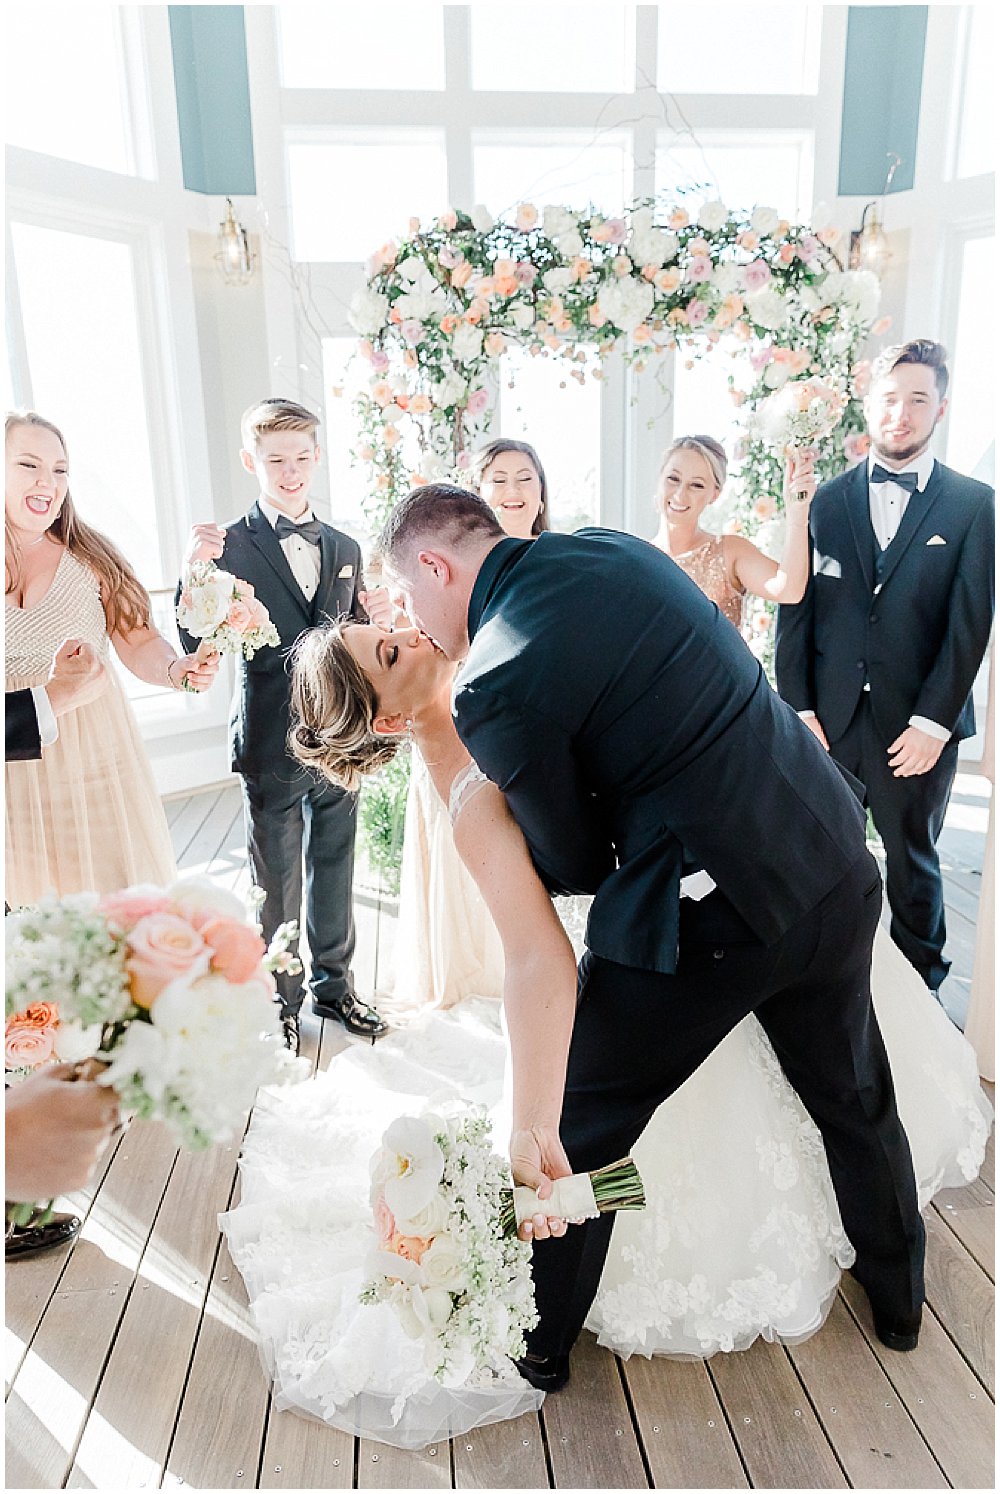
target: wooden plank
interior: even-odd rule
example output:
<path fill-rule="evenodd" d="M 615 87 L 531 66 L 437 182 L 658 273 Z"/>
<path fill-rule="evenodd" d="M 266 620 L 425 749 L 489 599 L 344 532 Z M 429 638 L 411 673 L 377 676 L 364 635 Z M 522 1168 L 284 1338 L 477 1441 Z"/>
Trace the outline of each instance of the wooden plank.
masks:
<path fill-rule="evenodd" d="M 859 1283 L 845 1274 L 841 1291 L 871 1348 L 951 1485 L 956 1488 L 993 1488 L 994 1454 L 994 1405 L 932 1312 L 926 1312 L 917 1350 L 900 1354 L 887 1349 L 875 1338 L 867 1296 Z"/>
<path fill-rule="evenodd" d="M 450 1445 L 446 1440 L 418 1451 L 403 1450 L 362 1438 L 358 1442 L 357 1488 L 373 1490 L 424 1489 L 452 1488 L 451 1472 Z"/>
<path fill-rule="evenodd" d="M 572 1354 L 570 1385 L 556 1394 L 547 1397 L 541 1413 L 545 1427 L 555 1487 L 580 1489 L 645 1488 L 649 1486 L 619 1373 L 617 1360 L 609 1351 L 599 1348 L 592 1333 L 583 1333 Z"/>
<path fill-rule="evenodd" d="M 927 1251 L 925 1269 L 927 1300 L 977 1376 L 992 1394 L 994 1390 L 994 1293 L 989 1279 L 934 1211 L 930 1210 L 924 1215 L 927 1232 Z"/>
<path fill-rule="evenodd" d="M 203 1489 L 251 1488 L 256 1486 L 269 1402 L 269 1384 L 260 1358 L 243 1279 L 234 1266 L 223 1237 L 220 1244 L 198 1338 L 163 1481 L 163 1487 L 185 1486 Z"/>
<path fill-rule="evenodd" d="M 185 804 L 170 828 L 175 857 L 180 865 L 188 846 L 210 813 L 219 796 L 219 789 L 193 795 Z"/>
<path fill-rule="evenodd" d="M 945 905 L 949 916 L 953 909 L 974 924 L 977 918 L 981 881 L 980 874 L 942 858 L 941 866 Z"/>
<path fill-rule="evenodd" d="M 225 1208 L 233 1190 L 238 1148 L 235 1143 L 197 1154 L 182 1153 L 174 1169 L 152 1233 L 68 1481 L 68 1487 L 158 1487 L 205 1302 L 208 1283 L 219 1240 L 216 1214 Z M 155 1345 L 156 1373 L 149 1374 L 150 1346 Z"/>
<path fill-rule="evenodd" d="M 63 1248 L 8 1263 L 5 1273 L 5 1315 L 6 1331 L 5 1366 L 6 1387 L 8 1391 L 60 1279 L 76 1242 L 76 1239 Z M 84 1188 L 56 1201 L 56 1209 L 61 1212 L 72 1212 L 85 1221 L 105 1176 L 124 1138 L 124 1131 L 108 1147 L 93 1177 Z"/>
<path fill-rule="evenodd" d="M 856 1322 L 838 1296 L 821 1332 L 788 1352 L 853 1488 L 943 1488 L 949 1485 Z"/>
<path fill-rule="evenodd" d="M 453 1439 L 454 1485 L 456 1489 L 547 1489 L 549 1483 L 538 1413 L 529 1412 L 513 1420 L 478 1428 L 467 1434 Z"/>
<path fill-rule="evenodd" d="M 649 1359 L 635 1354 L 623 1366 L 641 1439 L 656 1488 L 747 1488 L 748 1480 L 706 1364 L 699 1362 L 685 1362 L 663 1358 Z"/>
<path fill-rule="evenodd" d="M 994 1258 L 995 1252 L 995 1196 L 985 1184 L 978 1179 L 966 1187 L 941 1191 L 934 1199 L 933 1206 L 989 1277 L 995 1282 Z"/>
<path fill-rule="evenodd" d="M 166 1128 L 157 1122 L 134 1125 L 115 1158 L 32 1344 L 16 1377 L 7 1406 L 6 1482 L 13 1488 L 60 1488 L 68 1472 L 135 1276 L 146 1240 L 176 1155 L 176 1147 Z M 45 1427 L 47 1436 L 39 1438 L 38 1427 Z"/>
<path fill-rule="evenodd" d="M 258 1487 L 264 1489 L 351 1489 L 353 1485 L 355 1439 L 348 1434 L 290 1410 L 278 1412 L 272 1406 L 268 1422 L 263 1459 Z"/>
<path fill-rule="evenodd" d="M 193 796 L 189 794 L 179 794 L 161 799 L 168 826 L 172 827 L 187 803 Z"/>
<path fill-rule="evenodd" d="M 178 861 L 180 869 L 191 875 L 204 875 L 213 864 L 221 846 L 225 841 L 235 821 L 242 828 L 242 808 L 238 791 L 234 789 L 225 789 L 219 793 L 203 821 L 189 841 Z"/>
<path fill-rule="evenodd" d="M 845 1488 L 849 1484 L 785 1351 L 779 1344 L 758 1340 L 745 1352 L 716 1354 L 708 1365 L 753 1487 L 770 1488 Z M 817 1337 L 817 1344 L 823 1343 L 822 1331 Z"/>
<path fill-rule="evenodd" d="M 988 1140 L 983 1164 L 980 1171 L 980 1180 L 995 1194 L 995 1127 Z M 995 1087 L 984 1082 L 983 1086 L 995 1108 Z"/>

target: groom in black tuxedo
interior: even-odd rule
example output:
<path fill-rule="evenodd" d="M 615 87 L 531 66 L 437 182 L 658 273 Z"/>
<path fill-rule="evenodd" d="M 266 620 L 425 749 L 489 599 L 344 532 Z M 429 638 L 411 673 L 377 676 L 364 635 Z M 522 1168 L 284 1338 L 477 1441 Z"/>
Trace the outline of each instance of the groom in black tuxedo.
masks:
<path fill-rule="evenodd" d="M 992 489 L 939 464 L 928 450 L 933 432 L 945 411 L 948 374 L 943 346 L 920 340 L 889 348 L 875 361 L 866 408 L 872 450 L 867 461 L 820 487 L 811 509 L 812 575 L 803 602 L 779 610 L 776 661 L 777 688 L 839 762 L 864 783 L 875 824 L 884 842 L 892 937 L 933 992 L 947 975 L 944 899 L 936 847 L 956 771 L 958 743 L 975 732 L 971 689 L 989 638 L 993 612 L 994 501 Z"/>
<path fill-rule="evenodd" d="M 735 630 L 672 561 L 645 541 L 599 529 L 522 541 L 504 537 L 487 505 L 458 488 L 424 487 L 410 494 L 394 512 L 379 543 L 413 616 L 450 657 L 465 660 L 454 704 L 458 733 L 485 773 L 502 789 L 549 890 L 594 893 L 576 1009 L 553 1014 L 553 992 L 532 993 L 530 1063 L 550 1065 L 530 1095 L 519 1077 L 520 1008 L 508 1014 L 514 1057 L 514 1166 L 521 1181 L 606 1165 L 626 1155 L 654 1112 L 750 1010 L 757 1014 L 788 1076 L 822 1131 L 844 1224 L 858 1252 L 857 1273 L 871 1298 L 878 1334 L 893 1349 L 915 1347 L 923 1298 L 923 1237 L 908 1146 L 896 1112 L 891 1074 L 869 994 L 870 957 L 881 893 L 877 867 L 865 847 L 863 810 L 849 783 L 790 708 L 780 701 Z M 607 1215 L 554 1239 L 538 1225 L 533 1266 L 540 1317 L 522 1373 L 541 1389 L 558 1389 L 568 1375 L 568 1355 L 598 1288 L 613 1220 Z"/>
<path fill-rule="evenodd" d="M 260 497 L 247 514 L 225 528 L 209 523 L 193 527 L 185 564 L 208 559 L 251 584 L 278 631 L 281 643 L 238 661 L 238 682 L 230 722 L 232 765 L 242 778 L 249 851 L 255 884 L 266 893 L 261 912 L 263 938 L 269 941 L 282 923 L 300 919 L 304 864 L 307 932 L 311 961 L 310 986 L 314 1013 L 339 1021 L 350 1033 L 375 1040 L 388 1029 L 376 1011 L 357 1000 L 350 967 L 355 944 L 352 896 L 357 796 L 303 772 L 287 751 L 290 688 L 285 659 L 301 631 L 344 613 L 367 621 L 358 593 L 363 585 L 360 549 L 354 539 L 315 518 L 307 498 L 320 453 L 316 442 L 317 418 L 305 407 L 285 399 L 269 399 L 251 407 L 242 418 L 242 465 L 259 480 Z M 280 973 L 276 978 L 287 1045 L 298 1052 L 302 987 L 297 977 Z M 199 641 L 179 628 L 182 645 L 191 653 Z"/>

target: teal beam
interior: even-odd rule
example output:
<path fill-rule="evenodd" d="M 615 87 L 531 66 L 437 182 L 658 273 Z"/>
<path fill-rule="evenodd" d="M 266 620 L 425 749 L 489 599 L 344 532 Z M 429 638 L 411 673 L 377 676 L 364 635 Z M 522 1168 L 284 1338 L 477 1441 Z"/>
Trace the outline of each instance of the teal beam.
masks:
<path fill-rule="evenodd" d="M 256 184 L 243 5 L 168 6 L 184 183 L 186 189 L 214 196 L 256 195 Z"/>
<path fill-rule="evenodd" d="M 890 187 L 892 193 L 913 188 L 928 6 L 853 6 L 849 7 L 844 86 L 838 194 L 874 197 L 882 195 L 892 155 L 901 157 Z"/>

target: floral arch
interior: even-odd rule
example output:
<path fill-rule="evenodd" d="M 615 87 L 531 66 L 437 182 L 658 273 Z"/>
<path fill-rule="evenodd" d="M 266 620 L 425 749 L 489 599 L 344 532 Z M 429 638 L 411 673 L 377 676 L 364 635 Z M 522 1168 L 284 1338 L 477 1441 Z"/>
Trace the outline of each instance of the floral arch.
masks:
<path fill-rule="evenodd" d="M 838 256 L 839 229 L 794 226 L 768 206 L 736 211 L 716 199 L 659 204 L 644 198 L 615 218 L 593 211 L 521 203 L 508 218 L 494 220 L 484 207 L 444 213 L 426 228 L 412 218 L 405 238 L 383 245 L 367 264 L 367 282 L 351 299 L 350 318 L 371 371 L 368 387 L 355 401 L 360 435 L 354 454 L 368 470 L 367 516 L 375 526 L 408 488 L 426 480 L 461 480 L 472 450 L 486 435 L 503 353 L 515 344 L 567 364 L 567 377 L 603 379 L 608 355 L 618 349 L 635 374 L 662 375 L 664 355 L 678 350 L 692 360 L 723 342 L 734 363 L 728 380 L 735 408 L 730 454 L 735 460 L 735 508 L 730 523 L 773 554 L 781 550 L 781 462 L 747 419 L 758 401 L 800 374 L 816 375 L 848 397 L 842 422 L 816 461 L 820 477 L 830 476 L 865 453 L 861 403 L 868 371 L 859 354 L 878 314 L 879 282 L 872 272 L 845 270 Z M 368 812 L 386 821 L 368 838 L 390 835 L 388 820 L 398 816 L 382 794 L 372 795 Z M 771 620 L 763 603 L 750 622 L 764 645 Z M 585 345 L 597 351 L 597 363 L 587 374 Z"/>

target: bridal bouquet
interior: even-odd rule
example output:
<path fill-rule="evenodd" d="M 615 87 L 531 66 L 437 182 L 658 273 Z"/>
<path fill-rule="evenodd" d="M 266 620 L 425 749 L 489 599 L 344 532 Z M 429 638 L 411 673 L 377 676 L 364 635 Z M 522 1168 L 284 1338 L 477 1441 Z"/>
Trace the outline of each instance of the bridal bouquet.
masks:
<path fill-rule="evenodd" d="M 97 1082 L 113 1087 L 127 1112 L 168 1122 L 179 1143 L 195 1150 L 229 1138 L 240 1125 L 260 1086 L 298 1079 L 304 1066 L 282 1045 L 271 970 L 295 968 L 286 950 L 295 926 L 283 925 L 268 950 L 236 897 L 198 879 L 181 879 L 168 888 L 137 887 L 106 896 L 84 893 L 57 899 L 52 896 L 6 917 L 6 1068 L 21 1078 L 45 1061 L 95 1062 Z"/>
<path fill-rule="evenodd" d="M 501 1195 L 510 1173 L 492 1148 L 489 1122 L 483 1111 L 463 1107 L 453 1112 L 399 1118 L 389 1126 L 371 1163 L 371 1194 L 376 1242 L 368 1263 L 369 1278 L 360 1298 L 366 1304 L 389 1303 L 410 1336 L 424 1341 L 428 1371 L 445 1386 L 486 1383 L 515 1373 L 510 1362 L 525 1353 L 524 1334 L 537 1323 L 530 1272 L 530 1246 L 502 1233 Z"/>
<path fill-rule="evenodd" d="M 811 447 L 829 436 L 840 422 L 848 403 L 847 395 L 816 377 L 790 381 L 759 404 L 751 417 L 751 428 L 754 435 L 782 453 L 789 454 L 798 449 Z"/>
<path fill-rule="evenodd" d="M 177 610 L 177 620 L 185 630 L 200 640 L 198 655 L 205 649 L 252 658 L 257 651 L 266 646 L 278 646 L 281 640 L 265 606 L 256 597 L 251 584 L 220 569 L 211 560 L 193 563 L 186 573 Z"/>

